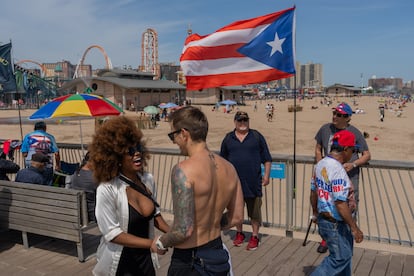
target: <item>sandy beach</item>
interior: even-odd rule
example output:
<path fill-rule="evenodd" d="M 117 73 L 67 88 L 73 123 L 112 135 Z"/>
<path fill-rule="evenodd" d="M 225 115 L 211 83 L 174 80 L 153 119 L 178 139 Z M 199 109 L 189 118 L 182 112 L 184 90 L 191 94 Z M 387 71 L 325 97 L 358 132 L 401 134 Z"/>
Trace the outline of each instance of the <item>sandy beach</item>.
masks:
<path fill-rule="evenodd" d="M 414 161 L 414 128 L 411 121 L 414 117 L 414 103 L 406 103 L 401 116 L 397 116 L 395 109 L 399 108 L 397 103 L 388 105 L 389 107 L 385 112 L 385 120 L 380 122 L 378 106 L 385 98 L 364 96 L 356 98 L 356 105 L 353 104 L 353 100 L 349 98 L 340 98 L 334 99 L 333 104 L 329 107 L 320 103 L 321 97 L 302 101 L 296 100 L 297 104 L 303 107 L 302 111 L 296 113 L 296 155 L 313 155 L 315 143 L 314 136 L 322 124 L 331 121 L 332 117 L 331 108 L 343 100 L 352 106 L 354 111 L 358 108 L 363 110 L 364 114 L 353 114 L 351 123 L 363 132 L 367 132 L 369 136 L 367 140 L 373 159 L 380 160 Z M 225 134 L 234 128 L 233 117 L 237 109 L 247 111 L 250 117 L 250 127 L 259 130 L 266 138 L 272 153 L 277 154 L 293 154 L 294 146 L 294 112 L 288 112 L 288 106 L 293 104 L 293 100 L 289 99 L 285 101 L 267 100 L 257 101 L 258 111 L 254 113 L 253 108 L 254 101 L 247 101 L 245 106 L 239 106 L 230 114 L 224 113 L 221 107 L 218 111 L 212 111 L 212 106 L 199 106 L 208 115 L 209 125 L 208 146 L 213 150 L 219 150 L 221 142 Z M 48 121 L 48 131 L 54 135 L 58 143 L 80 143 L 80 133 L 79 120 L 58 120 Z M 21 134 L 18 117 L 18 110 L 0 110 L 0 124 L 2 129 L 0 139 L 21 139 Z M 143 129 L 149 147 L 166 148 L 177 148 L 169 140 L 166 134 L 171 130 L 168 122 L 161 121 L 156 129 Z M 89 143 L 95 130 L 95 119 L 87 119 L 81 121 L 84 145 Z M 36 110 L 21 110 L 23 136 L 33 130 L 33 123 L 26 119 Z M 265 107 L 266 103 L 273 103 L 276 111 L 272 122 L 268 122 L 265 116 Z M 126 116 L 137 119 L 139 114 L 127 111 Z"/>

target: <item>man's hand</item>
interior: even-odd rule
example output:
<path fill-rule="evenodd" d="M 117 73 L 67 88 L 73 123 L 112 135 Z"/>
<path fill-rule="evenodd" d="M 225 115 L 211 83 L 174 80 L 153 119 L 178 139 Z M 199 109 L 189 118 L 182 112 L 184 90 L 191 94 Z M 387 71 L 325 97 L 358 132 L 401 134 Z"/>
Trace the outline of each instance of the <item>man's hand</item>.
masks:
<path fill-rule="evenodd" d="M 352 229 L 352 233 L 354 237 L 356 243 L 361 243 L 363 240 L 363 232 L 357 227 L 354 228 L 356 229 Z"/>
<path fill-rule="evenodd" d="M 263 178 L 262 176 L 262 185 L 265 186 L 266 186 L 270 183 L 269 178 L 264 176 Z"/>
<path fill-rule="evenodd" d="M 161 255 L 165 255 L 168 250 L 169 249 L 163 250 L 158 248 L 156 244 L 156 240 L 157 241 L 159 237 L 155 237 L 151 245 L 151 249 L 150 247 L 151 252 L 157 253 L 157 254 Z"/>

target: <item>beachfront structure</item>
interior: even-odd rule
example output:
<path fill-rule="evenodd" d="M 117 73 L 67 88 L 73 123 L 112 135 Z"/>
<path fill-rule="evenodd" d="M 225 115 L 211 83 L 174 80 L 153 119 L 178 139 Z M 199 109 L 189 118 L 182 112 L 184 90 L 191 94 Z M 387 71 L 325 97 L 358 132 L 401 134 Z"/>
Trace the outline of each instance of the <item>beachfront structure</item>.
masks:
<path fill-rule="evenodd" d="M 166 80 L 154 80 L 154 74 L 146 72 L 138 72 L 134 70 L 108 69 L 104 69 L 97 72 L 97 76 L 77 78 L 65 83 L 60 90 L 60 94 L 79 93 L 92 93 L 107 98 L 125 109 L 143 110 L 144 107 L 150 105 L 157 105 L 163 102 L 173 102 L 177 104 L 182 104 L 185 99 L 185 87 L 175 82 Z"/>
<path fill-rule="evenodd" d="M 359 95 L 361 94 L 361 88 L 349 85 L 339 84 L 335 84 L 326 88 L 326 96 L 335 97 L 349 97 Z"/>
<path fill-rule="evenodd" d="M 224 87 L 209 88 L 201 90 L 187 90 L 186 96 L 188 101 L 189 99 L 192 104 L 211 105 L 224 100 L 231 100 L 235 101 L 239 104 L 244 104 L 244 95 L 245 95 L 244 91 L 248 90 L 248 88 L 241 86 L 226 86 Z"/>

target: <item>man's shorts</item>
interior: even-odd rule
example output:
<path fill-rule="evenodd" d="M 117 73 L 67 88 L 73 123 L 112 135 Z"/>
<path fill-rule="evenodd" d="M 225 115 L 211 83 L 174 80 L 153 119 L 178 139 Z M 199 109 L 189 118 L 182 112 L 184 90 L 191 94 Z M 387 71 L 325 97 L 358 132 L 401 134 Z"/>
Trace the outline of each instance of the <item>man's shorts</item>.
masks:
<path fill-rule="evenodd" d="M 252 221 L 253 220 L 258 221 L 260 224 L 262 221 L 261 208 L 262 202 L 262 198 L 260 197 L 257 197 L 253 198 L 244 198 L 245 203 L 246 203 L 248 215 Z"/>

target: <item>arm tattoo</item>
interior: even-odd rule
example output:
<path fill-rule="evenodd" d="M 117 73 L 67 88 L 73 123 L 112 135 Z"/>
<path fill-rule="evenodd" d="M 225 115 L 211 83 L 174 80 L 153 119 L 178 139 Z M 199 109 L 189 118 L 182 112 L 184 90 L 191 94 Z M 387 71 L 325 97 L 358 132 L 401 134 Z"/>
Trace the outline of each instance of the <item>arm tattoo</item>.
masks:
<path fill-rule="evenodd" d="M 174 222 L 169 232 L 163 235 L 160 239 L 164 247 L 171 247 L 184 242 L 193 228 L 195 212 L 194 191 L 192 185 L 188 181 L 182 169 L 177 165 L 175 165 L 172 171 L 171 181 L 172 187 L 173 210 L 174 216 Z"/>

